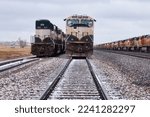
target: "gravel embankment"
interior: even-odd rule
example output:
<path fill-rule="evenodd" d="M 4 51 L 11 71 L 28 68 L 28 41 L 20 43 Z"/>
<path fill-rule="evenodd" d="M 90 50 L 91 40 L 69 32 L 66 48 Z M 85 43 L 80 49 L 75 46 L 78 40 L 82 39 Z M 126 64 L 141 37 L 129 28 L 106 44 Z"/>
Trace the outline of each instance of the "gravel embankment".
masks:
<path fill-rule="evenodd" d="M 113 96 L 113 93 L 114 91 L 114 94 L 118 93 L 118 98 L 127 99 L 150 99 L 150 60 L 134 57 L 112 53 L 105 52 L 101 51 L 95 51 L 93 56 L 92 57 L 91 61 L 96 72 L 98 76 L 105 84 L 104 84 L 108 92 L 110 92 Z M 112 96 L 112 99 L 116 99 L 117 98 Z M 113 92 L 112 91 L 111 90 L 113 89 Z"/>
<path fill-rule="evenodd" d="M 53 80 L 55 77 L 60 71 L 64 66 L 68 59 L 60 58 L 53 57 L 55 58 L 47 58 L 38 62 L 30 63 L 27 64 L 19 67 L 18 68 L 14 68 L 10 70 L 0 73 L 0 99 L 6 99 L 4 100 L 11 99 L 39 99 L 43 92 L 47 87 Z"/>

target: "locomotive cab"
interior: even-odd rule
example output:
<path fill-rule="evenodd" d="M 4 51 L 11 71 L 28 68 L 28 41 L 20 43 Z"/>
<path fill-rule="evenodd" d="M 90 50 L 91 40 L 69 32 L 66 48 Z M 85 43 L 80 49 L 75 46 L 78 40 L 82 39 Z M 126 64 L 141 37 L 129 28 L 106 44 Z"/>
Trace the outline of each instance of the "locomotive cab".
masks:
<path fill-rule="evenodd" d="M 91 56 L 93 52 L 93 42 L 94 38 L 93 40 L 94 30 L 94 21 L 96 21 L 96 20 L 88 16 L 80 15 L 74 15 L 76 16 L 71 16 L 65 19 L 64 21 L 66 21 L 66 32 L 67 36 L 66 41 L 66 53 L 70 56 Z"/>
<path fill-rule="evenodd" d="M 53 53 L 53 49 L 54 51 L 55 46 L 52 36 L 52 32 L 54 29 L 54 27 L 52 23 L 48 20 L 42 19 L 44 20 L 36 20 L 35 25 L 35 36 L 33 38 L 34 41 L 32 41 L 31 46 L 31 52 L 33 55 L 40 56 L 51 56 Z"/>

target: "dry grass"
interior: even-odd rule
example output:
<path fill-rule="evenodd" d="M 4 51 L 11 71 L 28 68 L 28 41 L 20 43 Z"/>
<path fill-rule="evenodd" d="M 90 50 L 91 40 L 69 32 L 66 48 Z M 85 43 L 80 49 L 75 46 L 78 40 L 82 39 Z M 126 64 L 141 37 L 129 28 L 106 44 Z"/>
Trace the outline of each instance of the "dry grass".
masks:
<path fill-rule="evenodd" d="M 32 54 L 30 54 L 31 48 L 29 47 L 22 48 L 18 47 L 12 48 L 8 46 L 1 46 L 0 44 L 0 60 L 12 59 L 15 58 L 27 56 Z"/>

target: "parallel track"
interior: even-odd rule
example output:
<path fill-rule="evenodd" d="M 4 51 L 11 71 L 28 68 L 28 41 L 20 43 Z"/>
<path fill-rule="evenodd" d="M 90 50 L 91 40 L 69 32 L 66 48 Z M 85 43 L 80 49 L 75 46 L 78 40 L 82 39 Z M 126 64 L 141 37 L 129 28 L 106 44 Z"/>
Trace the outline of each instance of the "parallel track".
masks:
<path fill-rule="evenodd" d="M 101 87 L 100 82 L 96 76 L 88 59 L 85 60 L 81 59 L 83 60 L 77 59 L 79 60 L 74 60 L 70 59 L 67 63 L 63 70 L 60 73 L 55 79 L 53 82 L 46 90 L 40 98 L 40 100 L 55 99 L 89 99 L 106 100 L 110 98 L 106 95 L 106 93 L 103 89 L 103 87 Z M 82 67 L 82 68 L 79 67 L 83 66 Z"/>
<path fill-rule="evenodd" d="M 20 61 L 26 59 L 37 58 L 34 56 L 29 56 L 20 58 L 14 59 L 7 60 L 1 61 L 0 62 L 0 66 L 14 62 Z"/>
<path fill-rule="evenodd" d="M 39 58 L 35 58 L 33 55 L 33 57 L 31 56 L 29 57 L 28 57 L 16 59 L 5 61 L 0 62 L 0 72 L 11 69 L 12 68 L 25 64 L 33 61 L 39 60 Z"/>
<path fill-rule="evenodd" d="M 100 50 L 103 51 L 112 53 L 126 55 L 140 58 L 149 59 L 150 59 L 150 53 L 146 53 L 136 52 L 122 51 L 117 50 L 119 51 L 115 50 Z"/>

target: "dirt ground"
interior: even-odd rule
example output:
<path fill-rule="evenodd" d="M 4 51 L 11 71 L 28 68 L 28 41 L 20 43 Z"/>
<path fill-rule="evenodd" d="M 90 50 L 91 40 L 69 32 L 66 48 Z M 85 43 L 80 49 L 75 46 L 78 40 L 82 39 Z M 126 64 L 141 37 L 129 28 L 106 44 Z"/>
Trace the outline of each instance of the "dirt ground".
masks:
<path fill-rule="evenodd" d="M 0 61 L 3 60 L 11 59 L 21 57 L 27 56 L 31 55 L 30 51 L 31 53 L 31 49 L 30 46 L 24 47 L 26 48 L 14 47 L 0 45 Z"/>

